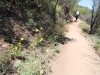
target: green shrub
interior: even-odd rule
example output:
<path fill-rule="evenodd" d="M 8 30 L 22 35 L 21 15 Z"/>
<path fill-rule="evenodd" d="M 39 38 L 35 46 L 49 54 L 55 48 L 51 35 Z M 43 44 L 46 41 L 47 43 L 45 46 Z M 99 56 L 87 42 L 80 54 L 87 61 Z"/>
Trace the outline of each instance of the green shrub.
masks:
<path fill-rule="evenodd" d="M 58 14 L 62 9 L 62 7 L 58 5 L 57 4 L 56 11 Z"/>
<path fill-rule="evenodd" d="M 15 66 L 18 67 L 18 71 L 20 74 L 21 75 L 43 75 L 43 74 L 45 70 L 44 65 L 42 64 L 44 60 L 44 57 L 43 56 L 39 58 L 35 58 L 37 59 L 31 57 L 29 58 L 28 59 L 25 63 L 23 62 L 19 62 L 15 63 Z"/>
<path fill-rule="evenodd" d="M 98 35 L 94 35 L 92 36 L 93 44 L 93 48 L 94 46 L 95 50 L 99 50 L 100 48 L 100 38 L 99 40 L 100 37 L 96 36 Z"/>
<path fill-rule="evenodd" d="M 6 63 L 7 63 L 8 57 L 8 56 L 4 54 L 0 54 L 0 66 L 2 63 L 2 65 Z"/>
<path fill-rule="evenodd" d="M 13 46 L 7 51 L 9 56 L 14 59 L 19 56 L 21 56 L 21 49 L 20 48 L 16 46 Z"/>
<path fill-rule="evenodd" d="M 18 60 L 20 61 L 17 60 L 14 65 L 18 68 L 17 72 L 21 75 L 42 75 L 46 73 L 50 68 L 48 67 L 51 67 L 47 65 L 48 57 L 52 56 L 52 55 L 56 53 L 54 52 L 59 52 L 58 47 L 56 48 L 51 49 L 53 50 L 49 49 L 45 49 L 43 54 L 42 52 L 41 54 L 41 48 L 35 48 L 35 51 L 32 51 L 30 55 L 29 53 L 26 58 L 27 59 L 25 62 Z"/>
<path fill-rule="evenodd" d="M 99 36 L 100 36 L 100 25 L 95 32 L 96 35 Z"/>
<path fill-rule="evenodd" d="M 89 25 L 85 23 L 82 23 L 82 25 L 81 23 L 79 27 L 83 30 L 81 31 L 88 33 L 89 31 Z"/>
<path fill-rule="evenodd" d="M 20 38 L 20 40 L 17 45 L 12 45 L 11 47 L 7 52 L 10 57 L 14 59 L 15 58 L 19 56 L 23 56 L 21 54 L 21 52 L 25 45 L 23 44 L 24 40 L 24 38 Z"/>
<path fill-rule="evenodd" d="M 29 27 L 33 26 L 34 22 L 33 19 L 29 18 L 28 22 L 26 24 L 27 27 Z"/>

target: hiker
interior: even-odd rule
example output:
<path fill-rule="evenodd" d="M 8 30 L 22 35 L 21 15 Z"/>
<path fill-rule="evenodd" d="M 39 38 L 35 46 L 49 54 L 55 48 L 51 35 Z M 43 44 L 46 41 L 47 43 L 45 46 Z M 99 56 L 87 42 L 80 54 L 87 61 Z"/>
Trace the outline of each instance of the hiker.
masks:
<path fill-rule="evenodd" d="M 80 14 L 80 12 L 78 10 L 76 13 L 76 21 L 74 22 L 76 22 Z"/>

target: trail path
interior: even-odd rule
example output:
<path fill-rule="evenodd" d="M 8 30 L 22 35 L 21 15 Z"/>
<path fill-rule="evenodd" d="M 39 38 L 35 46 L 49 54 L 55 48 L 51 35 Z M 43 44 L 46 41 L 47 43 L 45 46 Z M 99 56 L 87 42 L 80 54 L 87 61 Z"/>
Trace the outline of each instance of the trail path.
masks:
<path fill-rule="evenodd" d="M 54 59 L 56 60 L 52 62 L 52 68 L 51 66 L 52 72 L 50 75 L 100 75 L 100 58 L 95 52 L 91 46 L 89 41 L 82 35 L 82 32 L 80 28 L 79 29 L 79 24 L 82 23 L 81 20 L 78 20 L 78 22 L 75 22 L 69 25 L 68 32 L 66 33 L 66 37 L 74 39 L 72 40 L 74 41 L 70 41 L 66 44 L 60 46 L 60 49 L 61 51 L 58 57 L 59 58 Z"/>

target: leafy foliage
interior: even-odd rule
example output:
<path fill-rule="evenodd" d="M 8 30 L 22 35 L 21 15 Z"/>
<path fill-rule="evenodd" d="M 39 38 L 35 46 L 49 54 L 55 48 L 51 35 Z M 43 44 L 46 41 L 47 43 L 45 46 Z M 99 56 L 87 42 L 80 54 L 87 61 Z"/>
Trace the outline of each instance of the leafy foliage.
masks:
<path fill-rule="evenodd" d="M 32 26 L 34 22 L 32 18 L 31 20 L 30 17 L 27 23 L 26 22 L 27 27 L 31 27 Z"/>
<path fill-rule="evenodd" d="M 18 60 L 16 61 L 14 65 L 19 69 L 17 70 L 20 75 L 42 75 L 46 74 L 47 71 L 51 69 L 49 67 L 51 66 L 47 65 L 48 61 L 47 63 L 49 57 L 53 55 L 51 54 L 55 54 L 55 52 L 59 52 L 60 51 L 56 48 L 50 49 L 45 49 L 43 54 L 42 52 L 41 54 L 41 50 L 40 52 L 41 48 L 36 48 L 38 49 L 35 48 L 35 51 L 33 51 L 29 54 L 28 55 L 26 50 L 25 54 L 26 52 L 25 56 L 27 53 L 26 59 L 28 60 L 25 60 L 25 62 Z M 29 49 L 33 49 L 35 47 L 31 48 Z"/>
<path fill-rule="evenodd" d="M 11 62 L 12 61 L 19 60 L 20 62 L 15 63 L 16 68 L 18 68 L 18 70 L 17 70 L 20 75 L 43 75 L 48 70 L 48 66 L 46 65 L 46 61 L 47 63 L 49 57 L 51 56 L 56 52 L 60 53 L 59 52 L 59 50 L 57 48 L 53 50 L 52 49 L 48 49 L 45 47 L 51 47 L 50 45 L 54 46 L 56 41 L 57 42 L 61 43 L 64 42 L 66 38 L 65 38 L 63 34 L 63 28 L 65 23 L 66 25 L 66 21 L 64 11 L 65 13 L 64 7 L 67 5 L 64 3 L 67 3 L 69 7 L 70 10 L 73 11 L 74 4 L 75 6 L 79 0 L 72 0 L 74 1 L 66 0 L 25 0 L 1 0 L 0 3 L 0 9 L 3 9 L 1 10 L 0 11 L 0 37 L 5 37 L 4 40 L 4 41 L 8 42 L 12 45 L 10 49 L 6 51 L 7 53 L 8 58 L 3 60 L 2 61 L 2 62 L 6 62 L 7 65 L 8 63 L 8 59 L 10 64 Z M 43 46 L 42 48 L 38 49 L 36 45 Z M 2 72 L 8 75 L 7 70 L 2 69 L 5 70 Z M 3 57 L 1 58 L 6 58 L 6 55 Z M 8 67 L 4 68 L 7 69 Z M 68 12 L 67 15 L 69 14 Z M 20 38 L 21 37 L 23 38 Z M 43 49 L 44 48 L 46 49 Z"/>
<path fill-rule="evenodd" d="M 89 31 L 89 25 L 85 23 L 81 23 L 83 24 L 80 24 L 80 29 L 81 27 L 82 31 L 88 33 Z"/>
<path fill-rule="evenodd" d="M 34 74 L 39 75 L 43 75 L 44 71 L 44 67 L 42 63 L 43 63 L 44 60 L 43 55 L 41 58 L 33 59 L 34 58 L 29 58 L 27 62 L 25 63 L 20 63 L 22 62 L 18 63 L 19 62 L 15 63 L 17 68 L 18 67 L 19 67 L 18 70 L 18 71 L 20 74 L 21 75 L 36 75 Z"/>

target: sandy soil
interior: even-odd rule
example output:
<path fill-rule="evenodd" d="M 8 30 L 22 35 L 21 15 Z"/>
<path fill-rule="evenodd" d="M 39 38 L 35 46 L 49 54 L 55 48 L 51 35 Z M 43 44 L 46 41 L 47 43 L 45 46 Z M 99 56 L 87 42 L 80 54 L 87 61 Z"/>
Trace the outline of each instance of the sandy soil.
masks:
<path fill-rule="evenodd" d="M 68 32 L 66 32 L 66 37 L 73 39 L 74 40 L 70 41 L 66 44 L 60 46 L 61 53 L 59 54 L 58 58 L 55 59 L 55 61 L 52 61 L 52 67 L 51 65 L 52 73 L 48 75 L 100 75 L 100 58 L 95 52 L 91 46 L 90 42 L 84 37 L 80 28 L 79 29 L 79 24 L 82 23 L 79 19 L 78 22 L 73 22 L 73 23 L 69 25 Z"/>

